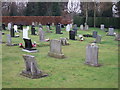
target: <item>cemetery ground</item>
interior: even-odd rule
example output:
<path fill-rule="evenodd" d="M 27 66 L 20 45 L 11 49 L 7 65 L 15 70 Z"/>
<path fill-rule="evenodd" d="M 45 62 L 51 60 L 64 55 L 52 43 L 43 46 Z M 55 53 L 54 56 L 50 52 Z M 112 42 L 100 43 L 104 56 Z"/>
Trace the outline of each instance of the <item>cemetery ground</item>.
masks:
<path fill-rule="evenodd" d="M 118 41 L 114 41 L 115 37 L 113 36 L 106 36 L 106 32 L 103 31 L 98 28 L 89 28 L 89 30 L 88 31 L 78 30 L 78 34 L 92 34 L 93 30 L 98 31 L 98 35 L 102 35 L 102 40 L 100 44 L 96 44 L 99 46 L 99 53 L 98 60 L 101 65 L 103 66 L 99 67 L 93 67 L 83 64 L 85 63 L 86 51 L 86 47 L 89 43 L 94 41 L 96 39 L 91 37 L 86 37 L 84 41 L 72 40 L 68 40 L 70 44 L 70 45 L 66 46 L 62 46 L 62 50 L 66 57 L 67 58 L 61 59 L 54 58 L 48 56 L 49 46 L 49 42 L 39 42 L 39 36 L 30 35 L 30 29 L 29 32 L 29 37 L 31 38 L 32 42 L 36 41 L 39 46 L 35 47 L 40 51 L 36 53 L 31 53 L 23 52 L 21 47 L 20 49 L 19 46 L 6 46 L 6 44 L 2 44 L 2 84 L 3 88 L 117 88 L 118 86 Z M 21 76 L 20 73 L 25 67 L 24 61 L 22 55 L 26 54 L 35 56 L 39 69 L 43 71 L 49 75 L 49 76 L 43 78 L 35 79 L 31 79 Z M 53 33 L 46 33 L 45 39 L 46 38 L 54 39 L 58 39 L 61 37 L 65 37 L 69 38 L 69 33 L 65 31 L 65 27 L 63 30 L 62 28 L 64 34 L 55 34 L 55 27 L 51 27 L 53 28 Z M 12 38 L 12 44 L 23 43 L 24 46 L 24 42 L 22 38 L 22 31 L 21 33 L 17 33 L 21 36 L 18 38 Z M 10 32 L 8 31 L 2 31 L 6 34 L 2 35 L 3 39 L 3 42 L 6 42 L 6 35 Z M 115 32 L 119 31 L 115 28 Z M 44 30 L 46 30 L 45 27 L 44 25 Z"/>

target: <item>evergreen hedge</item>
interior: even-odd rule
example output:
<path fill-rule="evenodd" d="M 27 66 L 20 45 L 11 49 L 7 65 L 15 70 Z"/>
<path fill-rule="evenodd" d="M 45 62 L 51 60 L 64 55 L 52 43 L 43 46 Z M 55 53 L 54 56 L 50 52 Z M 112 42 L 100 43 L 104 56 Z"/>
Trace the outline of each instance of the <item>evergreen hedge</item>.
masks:
<path fill-rule="evenodd" d="M 96 17 L 96 27 L 100 27 L 101 24 L 104 24 L 106 28 L 109 28 L 110 26 L 116 28 L 120 28 L 120 18 L 110 17 Z M 83 25 L 85 21 L 85 17 L 75 16 L 74 19 L 74 23 L 78 25 L 79 27 L 82 23 Z M 94 25 L 94 17 L 88 17 L 88 23 L 87 24 L 91 27 L 95 26 Z"/>

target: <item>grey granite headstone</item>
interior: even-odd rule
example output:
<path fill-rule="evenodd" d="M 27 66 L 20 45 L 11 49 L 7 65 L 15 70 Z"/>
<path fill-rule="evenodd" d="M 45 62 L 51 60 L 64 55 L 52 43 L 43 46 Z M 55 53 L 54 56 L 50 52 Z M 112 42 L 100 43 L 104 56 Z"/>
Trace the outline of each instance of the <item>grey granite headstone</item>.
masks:
<path fill-rule="evenodd" d="M 43 28 L 39 28 L 39 38 L 40 42 L 45 41 L 45 34 L 44 36 L 45 32 L 41 29 Z"/>
<path fill-rule="evenodd" d="M 62 59 L 60 58 L 64 58 L 64 54 L 62 52 L 62 48 L 61 41 L 59 40 L 54 39 L 50 41 L 50 52 L 49 50 L 48 55 L 52 57 L 58 58 Z"/>
<path fill-rule="evenodd" d="M 68 45 L 69 45 L 69 44 L 66 38 L 60 38 L 61 43 L 63 46 Z"/>
<path fill-rule="evenodd" d="M 86 47 L 86 60 L 85 64 L 87 64 L 91 66 L 96 66 L 96 67 L 101 65 L 99 64 L 98 63 L 98 50 L 99 50 L 98 46 L 94 43 L 90 44 Z"/>
<path fill-rule="evenodd" d="M 96 43 L 101 43 L 101 37 L 102 39 L 101 35 L 97 35 L 95 42 Z"/>
<path fill-rule="evenodd" d="M 86 22 L 85 24 L 85 28 L 83 29 L 88 30 L 89 27 L 88 26 Z"/>
<path fill-rule="evenodd" d="M 97 31 L 93 31 L 93 38 L 96 38 L 97 36 Z"/>
<path fill-rule="evenodd" d="M 82 25 L 80 25 L 80 30 L 83 30 L 84 28 L 84 26 Z"/>
<path fill-rule="evenodd" d="M 7 35 L 7 44 L 8 46 L 12 46 L 12 42 L 11 35 L 7 34 L 6 37 Z"/>
<path fill-rule="evenodd" d="M 116 34 L 115 36 L 115 40 L 120 41 L 120 34 Z"/>
<path fill-rule="evenodd" d="M 114 28 L 109 28 L 108 33 L 107 35 L 110 36 L 114 36 L 115 35 L 114 32 Z"/>
<path fill-rule="evenodd" d="M 34 79 L 43 77 L 48 76 L 47 74 L 43 74 L 43 72 L 42 71 L 38 69 L 37 63 L 34 56 L 30 55 L 23 55 L 24 60 L 26 68 L 26 69 L 21 72 L 20 74 L 26 77 Z"/>

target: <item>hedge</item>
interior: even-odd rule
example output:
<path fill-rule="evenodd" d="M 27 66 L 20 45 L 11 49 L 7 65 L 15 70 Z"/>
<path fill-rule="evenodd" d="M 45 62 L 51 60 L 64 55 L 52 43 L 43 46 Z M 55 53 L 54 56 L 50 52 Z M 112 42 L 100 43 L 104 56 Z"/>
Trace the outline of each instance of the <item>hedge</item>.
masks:
<path fill-rule="evenodd" d="M 96 17 L 96 27 L 100 27 L 101 24 L 104 24 L 106 28 L 112 27 L 116 28 L 120 28 L 120 18 L 110 17 Z M 74 19 L 74 23 L 78 25 L 79 27 L 80 25 L 85 23 L 85 17 L 75 16 Z M 95 26 L 94 25 L 94 17 L 88 17 L 88 23 L 87 24 L 91 27 Z"/>

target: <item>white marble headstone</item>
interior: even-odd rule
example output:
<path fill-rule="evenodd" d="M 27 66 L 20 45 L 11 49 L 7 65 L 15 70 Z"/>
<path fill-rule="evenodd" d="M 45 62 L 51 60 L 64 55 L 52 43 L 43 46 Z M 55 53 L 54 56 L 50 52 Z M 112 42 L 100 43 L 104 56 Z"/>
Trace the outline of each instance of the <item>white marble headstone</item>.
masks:
<path fill-rule="evenodd" d="M 11 30 L 12 26 L 12 24 L 10 23 L 8 23 L 8 30 Z"/>
<path fill-rule="evenodd" d="M 103 30 L 104 30 L 104 26 L 105 25 L 101 24 L 100 29 Z"/>
<path fill-rule="evenodd" d="M 17 25 L 14 25 L 14 31 L 17 32 L 18 32 L 17 29 Z"/>
<path fill-rule="evenodd" d="M 29 27 L 28 25 L 27 28 L 23 28 L 23 38 L 27 39 L 31 39 L 28 37 L 28 33 Z"/>
<path fill-rule="evenodd" d="M 70 24 L 67 24 L 66 28 L 66 32 L 67 30 L 69 33 L 70 29 L 70 26 L 71 28 Z"/>
<path fill-rule="evenodd" d="M 84 26 L 83 28 L 83 25 L 80 25 L 80 30 L 83 30 Z"/>

